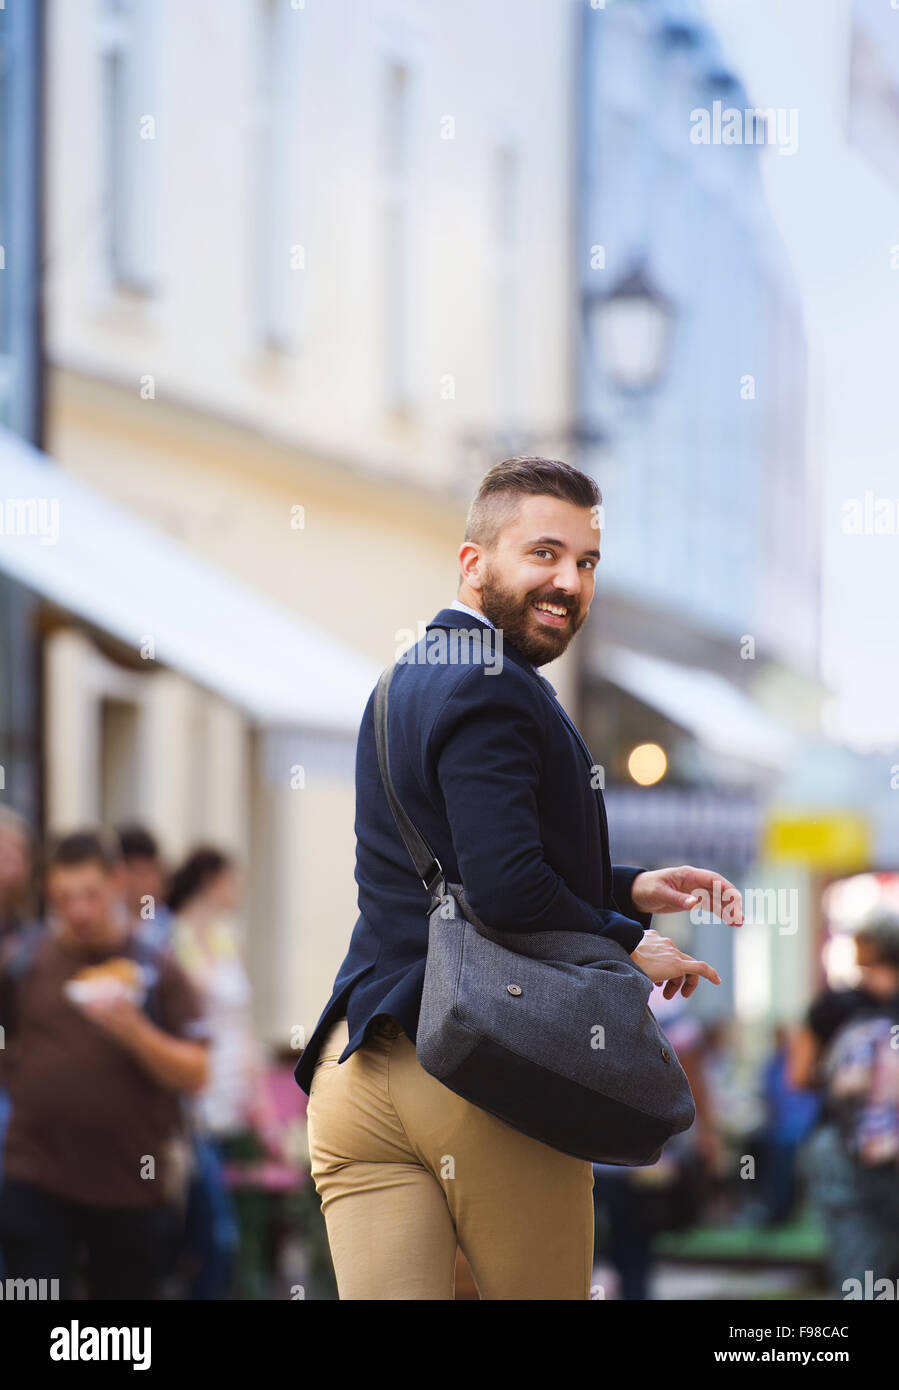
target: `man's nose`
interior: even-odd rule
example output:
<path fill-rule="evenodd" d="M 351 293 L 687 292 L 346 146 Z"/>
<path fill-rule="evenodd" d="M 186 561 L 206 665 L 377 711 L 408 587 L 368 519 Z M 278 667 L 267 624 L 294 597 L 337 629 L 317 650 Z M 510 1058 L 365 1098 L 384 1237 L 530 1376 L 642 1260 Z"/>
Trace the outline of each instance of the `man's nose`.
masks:
<path fill-rule="evenodd" d="M 556 570 L 553 577 L 556 588 L 576 597 L 579 593 L 581 586 L 581 574 L 573 560 L 569 563 L 563 563 Z"/>

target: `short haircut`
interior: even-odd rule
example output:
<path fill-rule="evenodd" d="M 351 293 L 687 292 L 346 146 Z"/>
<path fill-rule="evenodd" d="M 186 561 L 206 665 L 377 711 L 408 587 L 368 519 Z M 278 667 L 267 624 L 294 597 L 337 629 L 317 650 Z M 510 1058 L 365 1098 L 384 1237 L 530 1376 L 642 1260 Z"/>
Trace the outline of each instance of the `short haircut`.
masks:
<path fill-rule="evenodd" d="M 494 464 L 483 478 L 468 513 L 464 539 L 473 541 L 489 549 L 495 547 L 500 531 L 514 518 L 520 499 L 525 496 L 542 495 L 558 498 L 579 507 L 592 508 L 602 503 L 600 488 L 592 478 L 565 462 L 538 456 L 515 456 Z"/>
<path fill-rule="evenodd" d="M 126 861 L 139 858 L 144 859 L 157 859 L 159 855 L 158 843 L 152 834 L 143 826 L 136 824 L 130 824 L 119 828 L 118 834 L 123 856 Z"/>
<path fill-rule="evenodd" d="M 96 861 L 106 872 L 110 872 L 122 861 L 121 847 L 115 833 L 105 828 L 94 830 L 82 830 L 61 837 L 51 846 L 47 861 L 48 873 L 57 868 L 73 867 Z"/>
<path fill-rule="evenodd" d="M 894 910 L 884 907 L 879 907 L 872 910 L 857 926 L 854 933 L 856 940 L 862 941 L 873 948 L 879 962 L 899 969 L 899 915 Z"/>
<path fill-rule="evenodd" d="M 167 903 L 172 912 L 178 912 L 186 902 L 202 891 L 216 878 L 222 873 L 234 869 L 233 861 L 225 854 L 212 846 L 201 846 L 193 851 L 172 875 L 167 896 Z"/>

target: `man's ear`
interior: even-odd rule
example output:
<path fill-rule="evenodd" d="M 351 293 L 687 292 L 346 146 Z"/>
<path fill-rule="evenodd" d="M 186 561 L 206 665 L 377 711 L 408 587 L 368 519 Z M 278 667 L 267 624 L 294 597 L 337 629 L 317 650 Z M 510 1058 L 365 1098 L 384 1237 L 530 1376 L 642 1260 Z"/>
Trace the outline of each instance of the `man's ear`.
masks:
<path fill-rule="evenodd" d="M 462 543 L 459 553 L 459 561 L 462 581 L 475 589 L 480 589 L 482 581 L 478 573 L 483 557 L 482 548 L 476 543 L 470 540 Z"/>

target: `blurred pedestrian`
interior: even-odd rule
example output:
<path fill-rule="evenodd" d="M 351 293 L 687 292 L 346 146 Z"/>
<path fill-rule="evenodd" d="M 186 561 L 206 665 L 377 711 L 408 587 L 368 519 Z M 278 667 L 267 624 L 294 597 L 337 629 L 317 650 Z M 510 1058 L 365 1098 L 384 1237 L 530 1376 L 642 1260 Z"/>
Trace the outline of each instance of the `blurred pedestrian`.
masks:
<path fill-rule="evenodd" d="M 36 867 L 36 859 L 33 832 L 25 819 L 9 807 L 0 807 L 0 950 L 13 933 L 34 918 L 36 899 L 34 878 Z"/>
<path fill-rule="evenodd" d="M 142 825 L 128 824 L 119 829 L 118 834 L 121 845 L 126 876 L 125 883 L 125 901 L 144 939 L 161 948 L 166 948 L 170 943 L 172 912 L 165 899 L 166 873 L 155 837 Z"/>
<path fill-rule="evenodd" d="M 198 1299 L 223 1299 L 231 1286 L 240 1235 L 236 1209 L 226 1183 L 225 1166 L 229 1158 L 245 1155 L 247 1136 L 258 1131 L 278 1152 L 277 1127 L 268 1099 L 262 1051 L 257 1042 L 252 1019 L 252 992 L 235 918 L 240 896 L 240 880 L 233 860 L 213 847 L 200 847 L 172 875 L 168 898 L 172 914 L 170 934 L 173 953 L 204 999 L 212 1042 L 209 1085 L 192 1106 L 195 1135 L 195 1171 L 188 1202 L 187 1241 L 196 1269 L 191 1296 Z"/>
<path fill-rule="evenodd" d="M 704 1076 L 702 1027 L 689 1010 L 681 993 L 668 998 L 658 985 L 649 995 L 649 1005 L 688 1076 L 696 1105 L 696 1121 L 689 1131 L 671 1138 L 657 1163 L 639 1168 L 594 1164 L 594 1201 L 598 1216 L 605 1216 L 605 1251 L 618 1277 L 621 1300 L 649 1300 L 655 1236 L 667 1231 L 684 1229 L 698 1220 L 706 1197 L 722 1164 L 722 1149 Z"/>
<path fill-rule="evenodd" d="M 48 922 L 34 925 L 5 951 L 0 969 L 0 1018 L 7 1037 L 12 1114 L 6 1138 L 4 1187 L 0 1199 L 0 1233 L 8 1277 L 59 1279 L 59 1297 L 70 1298 L 82 1254 L 89 1298 L 148 1299 L 157 1297 L 169 1268 L 186 1195 L 187 1147 L 179 1096 L 202 1089 L 209 1071 L 201 1003 L 178 964 L 138 939 L 124 901 L 124 871 L 115 837 L 88 831 L 66 836 L 52 851 L 47 872 Z"/>
<path fill-rule="evenodd" d="M 793 1085 L 820 1089 L 823 1096 L 822 1118 L 803 1155 L 814 1196 L 820 1208 L 828 1236 L 832 1280 L 836 1294 L 844 1297 L 849 1279 L 865 1288 L 875 1279 L 899 1280 L 899 1052 L 895 1045 L 899 1020 L 899 915 L 887 909 L 877 909 L 855 931 L 856 954 L 861 980 L 857 989 L 824 992 L 812 1004 L 791 1045 L 789 1076 Z"/>
<path fill-rule="evenodd" d="M 765 1220 L 772 1226 L 786 1223 L 793 1213 L 800 1193 L 798 1158 L 800 1148 L 819 1118 L 821 1099 L 816 1093 L 798 1088 L 791 1083 L 789 1064 L 789 1031 L 783 1024 L 775 1027 L 773 1051 L 762 1068 L 760 1080 L 765 1112 L 765 1122 L 750 1139 L 750 1150 L 758 1154 L 761 1194 Z"/>
<path fill-rule="evenodd" d="M 36 905 L 35 883 L 36 861 L 34 836 L 26 820 L 10 807 L 0 807 L 0 954 L 9 947 L 14 938 L 33 918 Z M 0 1034 L 0 1188 L 3 1180 L 2 1156 L 5 1134 L 9 1119 L 10 1101 L 4 1074 L 5 1040 Z M 0 1247 L 0 1274 L 3 1274 L 3 1253 Z"/>

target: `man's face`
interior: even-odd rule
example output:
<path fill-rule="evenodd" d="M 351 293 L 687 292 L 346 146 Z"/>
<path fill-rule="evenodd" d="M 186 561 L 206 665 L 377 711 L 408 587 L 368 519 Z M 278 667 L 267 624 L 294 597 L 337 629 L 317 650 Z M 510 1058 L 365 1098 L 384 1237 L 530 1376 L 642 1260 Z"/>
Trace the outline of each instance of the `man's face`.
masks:
<path fill-rule="evenodd" d="M 552 497 L 531 496 L 520 499 L 514 519 L 502 528 L 493 551 L 482 551 L 481 576 L 467 580 L 479 592 L 482 611 L 515 647 L 537 667 L 560 657 L 587 618 L 594 591 L 595 568 L 599 558 L 599 531 L 592 511 Z M 547 604 L 563 612 L 546 611 Z"/>
<path fill-rule="evenodd" d="M 856 940 L 856 955 L 861 977 L 861 985 L 866 992 L 877 999 L 890 999 L 899 992 L 899 969 L 886 962 L 881 961 L 873 944 L 862 940 Z"/>
<path fill-rule="evenodd" d="M 82 864 L 52 868 L 48 878 L 47 889 L 49 904 L 65 933 L 83 945 L 88 946 L 105 942 L 111 921 L 121 900 L 123 884 L 120 873 L 107 871 L 99 862 L 89 861 Z"/>
<path fill-rule="evenodd" d="M 135 856 L 125 862 L 125 890 L 126 902 L 130 912 L 135 916 L 139 916 L 145 899 L 152 898 L 156 904 L 161 903 L 164 896 L 164 883 L 161 865 L 155 857 Z"/>

